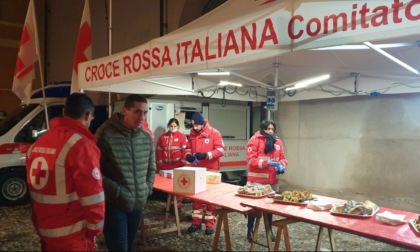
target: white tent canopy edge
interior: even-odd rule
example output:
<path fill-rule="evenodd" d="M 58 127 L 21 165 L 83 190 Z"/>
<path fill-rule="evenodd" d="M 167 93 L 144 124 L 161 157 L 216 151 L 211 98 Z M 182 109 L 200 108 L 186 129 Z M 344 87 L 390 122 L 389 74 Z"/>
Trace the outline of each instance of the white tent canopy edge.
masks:
<path fill-rule="evenodd" d="M 206 70 L 216 70 L 222 68 L 232 71 L 243 71 L 244 75 L 274 87 L 274 69 L 272 64 L 278 57 L 281 61 L 280 68 L 284 68 L 284 62 L 289 62 L 288 57 L 301 59 L 295 66 L 293 75 L 280 81 L 281 85 L 293 82 L 326 71 L 333 71 L 336 66 L 327 64 L 323 67 L 312 65 L 317 71 L 300 71 L 312 68 L 305 64 L 311 56 L 306 54 L 317 54 L 318 60 L 323 59 L 324 52 L 307 51 L 308 49 L 368 41 L 379 41 L 416 35 L 419 36 L 420 5 L 419 1 L 395 0 L 348 1 L 274 1 L 230 0 L 213 11 L 183 27 L 165 36 L 152 40 L 147 43 L 119 53 L 79 64 L 79 83 L 83 89 L 88 90 L 152 94 L 191 95 L 197 94 L 196 90 L 204 90 L 216 87 L 218 82 L 210 79 L 195 79 L 193 88 L 191 73 Z M 391 78 L 389 83 L 397 83 L 402 77 L 410 82 L 419 77 L 405 73 L 395 74 L 386 69 Z M 245 86 L 254 88 L 261 95 L 266 91 L 257 83 L 246 81 Z M 334 76 L 342 83 L 343 76 L 349 77 L 346 85 L 355 83 L 350 76 L 351 70 L 348 66 L 346 74 Z M 254 99 L 240 95 L 234 99 Z M 260 95 L 255 100 L 263 101 L 265 97 Z"/>

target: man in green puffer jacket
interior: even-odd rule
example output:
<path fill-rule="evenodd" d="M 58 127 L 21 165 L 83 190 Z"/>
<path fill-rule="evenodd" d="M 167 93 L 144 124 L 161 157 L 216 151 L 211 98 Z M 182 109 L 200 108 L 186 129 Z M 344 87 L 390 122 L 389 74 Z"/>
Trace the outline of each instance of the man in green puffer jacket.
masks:
<path fill-rule="evenodd" d="M 105 212 L 104 235 L 106 244 L 109 251 L 128 251 L 132 250 L 137 232 L 141 221 L 142 215 L 147 199 L 152 193 L 154 178 L 156 172 L 155 157 L 155 153 L 152 136 L 141 127 L 144 123 L 148 110 L 147 100 L 139 95 L 134 94 L 127 97 L 121 113 L 116 113 L 99 128 L 96 134 L 97 140 L 97 144 L 101 151 L 101 157 L 100 161 L 103 178 L 103 186 L 105 194 Z"/>

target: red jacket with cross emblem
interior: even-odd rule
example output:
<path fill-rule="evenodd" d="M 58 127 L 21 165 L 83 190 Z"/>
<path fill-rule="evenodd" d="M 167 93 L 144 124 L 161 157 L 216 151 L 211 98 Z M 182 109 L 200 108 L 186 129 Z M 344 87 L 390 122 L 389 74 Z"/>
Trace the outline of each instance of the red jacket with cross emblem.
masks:
<path fill-rule="evenodd" d="M 198 152 L 202 152 L 207 153 L 206 159 L 198 161 L 197 167 L 206 167 L 208 171 L 216 171 L 220 170 L 220 159 L 224 154 L 225 147 L 223 141 L 222 137 L 220 133 L 217 129 L 211 127 L 208 121 L 204 126 L 200 132 L 197 132 L 193 129 L 190 130 L 190 135 L 188 140 L 187 149 L 192 151 L 192 153 L 186 152 L 186 154 L 193 154 Z"/>
<path fill-rule="evenodd" d="M 276 162 L 280 162 L 282 166 L 287 167 L 287 161 L 284 153 L 284 149 L 281 141 L 277 136 L 274 145 L 274 151 L 265 154 L 264 150 L 266 143 L 266 137 L 264 136 L 258 131 L 254 135 L 248 142 L 246 146 L 246 152 L 248 167 L 248 181 L 253 182 L 264 184 L 278 184 L 277 174 L 274 167 L 268 165 L 268 160 L 272 160 Z"/>
<path fill-rule="evenodd" d="M 92 240 L 97 235 L 102 232 L 104 216 L 104 195 L 102 185 L 102 178 L 99 166 L 100 151 L 96 145 L 95 138 L 82 123 L 67 117 L 51 119 L 51 129 L 30 147 L 27 153 L 26 167 L 27 171 L 27 180 L 31 196 L 33 213 L 33 222 L 39 236 L 47 244 L 64 244 L 71 241 L 79 242 L 83 238 Z"/>
<path fill-rule="evenodd" d="M 169 131 L 160 136 L 158 141 L 156 153 L 156 165 L 159 170 L 171 170 L 175 168 L 181 167 L 186 165 L 187 163 L 184 158 L 185 156 L 185 152 L 187 143 L 187 139 L 185 135 L 181 132 L 177 131 L 173 133 Z"/>

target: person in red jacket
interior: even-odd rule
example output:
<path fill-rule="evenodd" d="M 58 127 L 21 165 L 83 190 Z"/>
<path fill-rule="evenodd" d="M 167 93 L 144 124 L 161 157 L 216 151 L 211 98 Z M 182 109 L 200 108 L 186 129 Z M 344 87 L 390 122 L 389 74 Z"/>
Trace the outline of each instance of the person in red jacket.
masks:
<path fill-rule="evenodd" d="M 96 247 L 95 238 L 102 232 L 104 220 L 104 194 L 102 184 L 102 177 L 99 164 L 100 152 L 95 143 L 95 138 L 88 129 L 93 118 L 94 106 L 90 98 L 83 93 L 74 93 L 67 97 L 63 111 L 64 117 L 55 118 L 50 121 L 51 128 L 30 147 L 27 153 L 26 167 L 27 171 L 27 181 L 31 198 L 33 224 L 41 241 L 41 250 L 46 251 L 56 250 L 67 251 L 94 251 Z"/>
<path fill-rule="evenodd" d="M 260 125 L 260 131 L 256 132 L 247 143 L 246 148 L 246 153 L 248 168 L 247 186 L 252 186 L 269 184 L 273 191 L 277 192 L 279 188 L 277 175 L 285 172 L 288 163 L 285 156 L 282 142 L 275 134 L 277 131 L 275 122 L 271 120 L 263 120 Z M 248 223 L 247 240 L 251 243 L 253 236 L 253 232 L 255 217 L 248 216 Z M 271 232 L 271 239 L 275 242 L 275 238 L 271 229 L 272 218 L 272 214 L 268 214 L 269 225 Z"/>
<path fill-rule="evenodd" d="M 156 153 L 156 165 L 159 170 L 172 170 L 175 168 L 186 166 L 188 163 L 184 158 L 188 140 L 186 136 L 182 133 L 178 131 L 179 126 L 179 122 L 176 118 L 172 118 L 167 122 L 168 131 L 160 136 L 157 144 Z M 182 209 L 182 205 L 183 197 L 177 197 L 178 209 Z M 171 200 L 171 206 L 173 209 L 173 203 Z"/>
<path fill-rule="evenodd" d="M 187 147 L 187 150 L 191 150 L 191 152 L 187 151 L 186 156 L 187 161 L 193 164 L 193 166 L 206 167 L 207 171 L 218 172 L 220 169 L 220 159 L 224 154 L 225 147 L 220 132 L 214 128 L 206 121 L 201 113 L 195 112 L 192 117 L 191 120 L 193 128 L 191 129 Z M 209 204 L 203 204 L 202 202 L 193 200 L 192 224 L 188 229 L 188 233 L 193 233 L 201 229 L 202 218 L 204 213 L 203 209 L 205 209 L 205 226 L 206 224 L 205 234 L 210 235 L 214 233 L 214 227 L 216 220 L 216 216 L 215 212 L 216 206 Z"/>

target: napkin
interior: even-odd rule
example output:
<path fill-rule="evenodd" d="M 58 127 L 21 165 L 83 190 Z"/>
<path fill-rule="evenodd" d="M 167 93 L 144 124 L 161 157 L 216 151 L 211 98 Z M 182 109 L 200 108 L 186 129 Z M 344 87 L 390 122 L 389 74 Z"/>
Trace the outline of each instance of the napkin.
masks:
<path fill-rule="evenodd" d="M 331 203 L 324 201 L 306 201 L 308 202 L 306 207 L 313 210 L 318 211 L 322 211 L 331 209 L 333 205 Z"/>
<path fill-rule="evenodd" d="M 406 215 L 396 214 L 392 213 L 388 211 L 385 211 L 385 212 L 377 214 L 376 215 L 376 221 L 392 225 L 398 225 L 406 223 L 406 220 L 404 220 L 405 216 Z"/>

